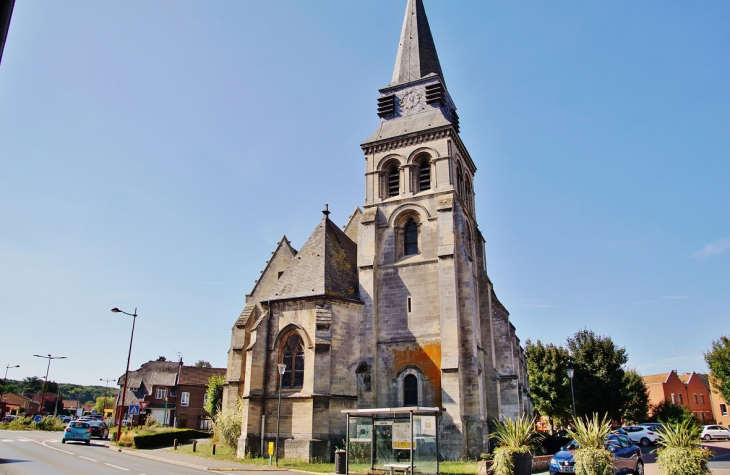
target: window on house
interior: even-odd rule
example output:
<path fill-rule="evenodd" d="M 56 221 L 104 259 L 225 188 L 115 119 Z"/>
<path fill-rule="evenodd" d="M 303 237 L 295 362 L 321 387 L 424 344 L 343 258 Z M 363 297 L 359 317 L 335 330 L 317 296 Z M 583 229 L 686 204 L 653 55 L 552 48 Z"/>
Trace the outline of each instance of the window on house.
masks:
<path fill-rule="evenodd" d="M 720 411 L 723 416 L 727 416 L 728 414 L 727 408 L 726 404 L 720 404 Z"/>
<path fill-rule="evenodd" d="M 700 394 L 700 398 L 702 406 L 703 405 L 705 405 L 705 401 L 704 394 Z"/>
<path fill-rule="evenodd" d="M 204 406 L 204 409 L 208 402 L 208 396 L 207 391 L 204 395 L 203 400 L 203 408 Z"/>
<path fill-rule="evenodd" d="M 683 405 L 683 396 L 682 394 L 678 394 L 678 398 L 680 406 L 681 405 Z"/>
<path fill-rule="evenodd" d="M 421 191 L 429 190 L 431 187 L 431 165 L 428 157 L 424 157 L 420 162 L 418 166 L 418 190 Z"/>
<path fill-rule="evenodd" d="M 404 385 L 404 392 L 403 396 L 404 406 L 418 406 L 418 383 L 416 375 L 408 374 L 410 375 L 406 375 L 403 381 Z"/>
<path fill-rule="evenodd" d="M 282 378 L 282 388 L 298 388 L 303 386 L 304 370 L 304 353 L 302 339 L 297 333 L 293 332 L 286 340 L 282 349 L 282 363 L 286 365 L 286 368 Z"/>
<path fill-rule="evenodd" d="M 168 395 L 168 389 L 163 387 L 159 387 L 156 389 L 156 393 L 155 398 L 158 399 L 163 399 L 167 397 Z"/>
<path fill-rule="evenodd" d="M 390 197 L 399 195 L 399 167 L 394 164 L 389 167 L 387 174 L 387 196 Z"/>
<path fill-rule="evenodd" d="M 407 223 L 404 229 L 404 255 L 413 255 L 418 254 L 418 230 L 416 222 L 413 218 L 409 218 Z"/>
<path fill-rule="evenodd" d="M 698 399 L 697 394 L 693 394 L 694 404 L 697 405 L 698 403 Z"/>
<path fill-rule="evenodd" d="M 190 393 L 188 392 L 182 392 L 181 397 L 181 406 L 183 407 L 187 407 L 189 406 L 190 398 Z"/>
<path fill-rule="evenodd" d="M 674 393 L 673 394 L 672 392 L 671 397 L 672 404 L 677 404 L 676 399 L 676 397 Z"/>

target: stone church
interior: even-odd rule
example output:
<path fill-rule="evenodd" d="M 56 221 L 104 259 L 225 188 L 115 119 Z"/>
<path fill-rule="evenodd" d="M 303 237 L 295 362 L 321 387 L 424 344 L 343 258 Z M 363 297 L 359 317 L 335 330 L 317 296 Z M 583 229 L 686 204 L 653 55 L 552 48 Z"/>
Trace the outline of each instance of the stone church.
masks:
<path fill-rule="evenodd" d="M 246 305 L 233 327 L 224 394 L 224 408 L 234 409 L 240 396 L 243 405 L 242 432 L 237 455 L 260 452 L 261 438 L 272 441 L 276 435 L 278 382 L 277 364 L 284 364 L 281 410 L 282 456 L 307 459 L 327 458 L 344 437 L 346 422 L 342 409 L 418 406 L 442 408 L 440 451 L 445 460 L 484 453 L 491 420 L 532 413 L 524 354 L 507 311 L 497 298 L 486 269 L 485 242 L 476 224 L 473 182 L 476 166 L 459 135 L 459 118 L 444 79 L 422 0 L 408 0 L 392 81 L 380 91 L 376 109 L 380 120 L 374 133 L 361 145 L 365 161 L 365 196 L 362 208 L 358 207 L 342 229 L 329 219 L 327 206 L 311 237 L 297 251 L 285 237 L 279 242 L 255 286 L 246 297 Z"/>

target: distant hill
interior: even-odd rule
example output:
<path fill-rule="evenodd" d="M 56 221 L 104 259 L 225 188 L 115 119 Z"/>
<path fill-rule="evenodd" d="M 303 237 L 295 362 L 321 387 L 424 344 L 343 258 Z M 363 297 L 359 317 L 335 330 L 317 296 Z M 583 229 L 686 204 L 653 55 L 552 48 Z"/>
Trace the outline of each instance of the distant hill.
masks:
<path fill-rule="evenodd" d="M 88 386 L 66 383 L 58 383 L 49 381 L 48 386 L 48 392 L 56 392 L 59 386 L 62 399 L 69 400 L 79 400 L 82 404 L 90 401 L 95 402 L 98 397 L 105 396 L 106 390 L 106 386 Z M 29 384 L 29 381 L 20 381 L 8 379 L 6 385 L 4 393 L 24 393 L 27 395 L 42 391 L 42 380 L 39 385 Z M 118 387 L 110 385 L 108 389 L 108 395 L 113 397 L 118 391 Z"/>

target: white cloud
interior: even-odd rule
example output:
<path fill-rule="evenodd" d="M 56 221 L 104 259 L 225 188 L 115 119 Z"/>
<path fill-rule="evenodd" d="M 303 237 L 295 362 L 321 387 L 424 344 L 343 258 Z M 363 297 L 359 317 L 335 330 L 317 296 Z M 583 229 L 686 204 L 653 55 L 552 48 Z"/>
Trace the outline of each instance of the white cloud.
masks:
<path fill-rule="evenodd" d="M 707 258 L 719 255 L 724 253 L 730 249 L 730 237 L 716 240 L 708 244 L 695 254 L 695 257 L 700 258 Z"/>
<path fill-rule="evenodd" d="M 684 295 L 680 295 L 678 296 L 666 296 L 662 297 L 662 299 L 671 300 L 675 300 L 688 299 L 691 297 Z"/>

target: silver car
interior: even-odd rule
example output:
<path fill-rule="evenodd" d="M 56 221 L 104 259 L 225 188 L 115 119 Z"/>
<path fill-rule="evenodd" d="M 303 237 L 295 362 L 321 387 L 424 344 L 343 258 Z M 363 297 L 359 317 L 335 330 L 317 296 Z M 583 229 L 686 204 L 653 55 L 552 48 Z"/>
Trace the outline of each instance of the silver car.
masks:
<path fill-rule="evenodd" d="M 719 439 L 725 439 L 730 440 L 730 430 L 720 425 L 705 425 L 702 430 L 701 437 L 703 440 L 707 441 Z"/>

